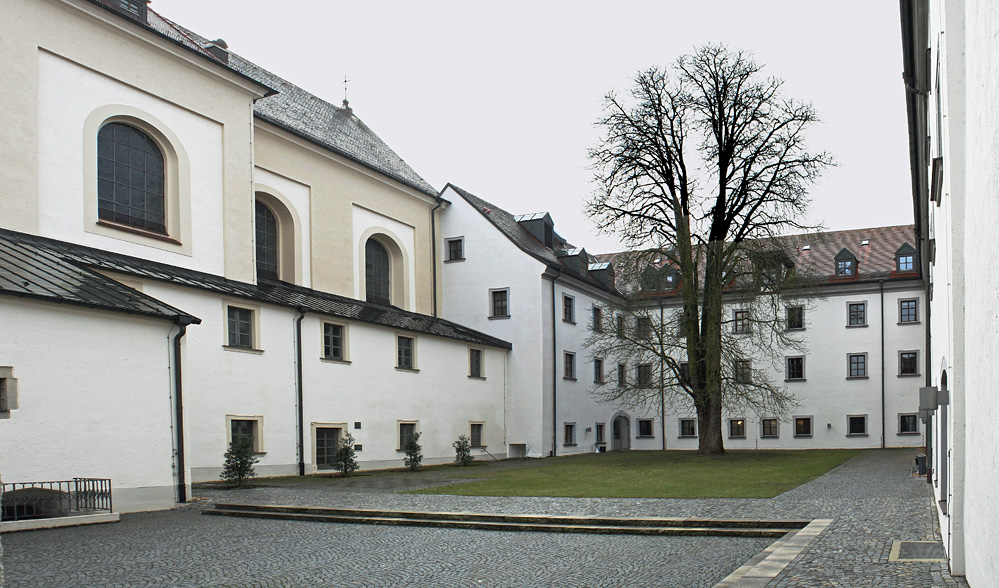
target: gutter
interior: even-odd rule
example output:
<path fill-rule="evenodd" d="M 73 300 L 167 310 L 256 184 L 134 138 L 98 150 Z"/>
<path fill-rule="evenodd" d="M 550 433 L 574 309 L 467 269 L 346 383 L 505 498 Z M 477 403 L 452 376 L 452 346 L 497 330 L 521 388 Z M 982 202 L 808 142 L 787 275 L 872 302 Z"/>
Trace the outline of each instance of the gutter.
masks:
<path fill-rule="evenodd" d="M 302 321 L 306 315 L 306 310 L 302 308 L 298 308 L 299 314 L 295 322 L 296 336 L 296 383 L 297 405 L 297 442 L 298 464 L 298 476 L 305 476 L 304 443 L 303 373 L 302 360 L 302 332 L 301 325 Z"/>
<path fill-rule="evenodd" d="M 186 480 L 185 446 L 184 429 L 182 360 L 181 347 L 181 339 L 185 336 L 188 325 L 192 323 L 191 318 L 179 315 L 174 320 L 179 329 L 173 340 L 174 384 L 174 410 L 176 445 L 177 487 L 177 503 L 187 503 Z"/>

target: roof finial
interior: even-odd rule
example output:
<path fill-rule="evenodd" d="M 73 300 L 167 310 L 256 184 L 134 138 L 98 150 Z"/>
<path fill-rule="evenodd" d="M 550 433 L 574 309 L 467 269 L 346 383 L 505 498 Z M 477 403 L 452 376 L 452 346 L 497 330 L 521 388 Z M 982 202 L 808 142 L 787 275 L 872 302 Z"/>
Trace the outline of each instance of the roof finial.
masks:
<path fill-rule="evenodd" d="M 342 104 L 343 109 L 349 112 L 352 112 L 351 108 L 350 108 L 348 99 L 347 98 L 347 85 L 350 81 L 345 74 L 344 79 L 344 98 Z"/>

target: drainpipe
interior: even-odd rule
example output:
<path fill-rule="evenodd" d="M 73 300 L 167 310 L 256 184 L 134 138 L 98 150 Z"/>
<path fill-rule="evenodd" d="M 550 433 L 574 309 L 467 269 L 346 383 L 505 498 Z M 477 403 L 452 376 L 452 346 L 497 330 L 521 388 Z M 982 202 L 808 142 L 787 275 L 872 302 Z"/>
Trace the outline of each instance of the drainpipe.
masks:
<path fill-rule="evenodd" d="M 556 268 L 556 274 L 551 277 L 552 310 L 551 321 L 552 334 L 553 370 L 553 394 L 552 398 L 553 402 L 552 421 L 553 428 L 552 433 L 552 444 L 551 457 L 557 456 L 557 391 L 558 387 L 557 352 L 558 354 L 556 329 L 557 323 L 557 306 L 555 284 L 556 278 L 562 273 L 561 270 Z"/>
<path fill-rule="evenodd" d="M 432 274 L 432 316 L 437 319 L 438 313 L 437 290 L 437 274 L 436 247 L 437 243 L 436 236 L 436 221 L 435 217 L 436 211 L 443 206 L 444 200 L 441 196 L 437 196 L 437 203 L 430 212 L 431 219 L 431 226 Z"/>
<path fill-rule="evenodd" d="M 296 334 L 296 370 L 297 414 L 297 429 L 298 437 L 297 441 L 298 457 L 298 476 L 305 476 L 304 444 L 304 420 L 303 397 L 303 378 L 302 355 L 302 333 L 301 324 L 306 314 L 305 308 L 298 308 L 299 314 L 295 322 Z"/>
<path fill-rule="evenodd" d="M 884 284 L 884 280 L 879 280 L 880 294 L 881 334 L 881 447 L 883 450 L 886 446 L 885 424 L 886 426 L 885 409 L 885 339 Z"/>
<path fill-rule="evenodd" d="M 176 459 L 177 469 L 177 495 L 179 504 L 187 502 L 184 426 L 183 403 L 183 387 L 182 368 L 181 339 L 185 336 L 188 325 L 192 322 L 190 318 L 178 316 L 173 320 L 179 329 L 173 340 L 174 386 L 174 410 L 176 445 L 177 455 Z"/>
<path fill-rule="evenodd" d="M 922 271 L 924 282 L 924 301 L 923 306 L 925 310 L 926 322 L 924 341 L 924 356 L 925 386 L 930 387 L 933 379 L 931 351 L 931 307 L 930 303 L 931 291 L 931 284 L 929 279 L 928 262 L 924 265 L 921 258 L 921 269 L 926 268 Z M 933 417 L 931 413 L 923 424 L 926 453 L 927 472 L 926 481 L 930 485 L 934 476 L 932 446 Z M 920 420 L 917 416 L 917 427 Z"/>

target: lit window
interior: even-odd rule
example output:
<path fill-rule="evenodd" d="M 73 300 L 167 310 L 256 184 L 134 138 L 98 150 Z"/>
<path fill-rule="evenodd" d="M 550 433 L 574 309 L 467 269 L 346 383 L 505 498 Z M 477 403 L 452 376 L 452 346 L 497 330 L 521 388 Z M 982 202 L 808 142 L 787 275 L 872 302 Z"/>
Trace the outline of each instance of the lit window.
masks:
<path fill-rule="evenodd" d="M 804 308 L 800 306 L 786 308 L 786 328 L 789 330 L 795 330 L 804 329 Z"/>
<path fill-rule="evenodd" d="M 918 362 L 918 351 L 903 351 L 899 353 L 899 376 L 910 376 L 919 375 Z"/>
<path fill-rule="evenodd" d="M 341 361 L 345 360 L 345 329 L 343 325 L 328 323 L 324 323 L 323 327 L 324 333 L 323 342 L 324 358 Z"/>
<path fill-rule="evenodd" d="M 679 419 L 680 431 L 680 437 L 696 437 L 696 419 Z"/>
<path fill-rule="evenodd" d="M 569 352 L 564 352 L 564 379 L 574 380 L 576 372 L 575 367 L 575 353 Z"/>
<path fill-rule="evenodd" d="M 867 353 L 862 354 L 850 354 L 848 357 L 848 363 L 849 367 L 848 376 L 850 378 L 867 378 L 867 372 L 866 365 Z"/>
<path fill-rule="evenodd" d="M 848 436 L 867 436 L 867 415 L 852 415 L 848 417 Z"/>
<path fill-rule="evenodd" d="M 249 309 L 232 306 L 228 306 L 227 311 L 228 333 L 228 344 L 230 347 L 253 348 L 253 311 Z"/>
<path fill-rule="evenodd" d="M 98 133 L 98 220 L 108 221 L 143 230 L 166 234 L 166 224 L 164 168 L 163 154 L 157 145 L 146 133 L 128 124 L 113 122 L 102 126 Z"/>
<path fill-rule="evenodd" d="M 397 338 L 397 368 L 409 370 L 415 369 L 415 339 L 411 337 L 399 335 Z"/>
<path fill-rule="evenodd" d="M 490 318 L 507 318 L 510 316 L 509 312 L 509 289 L 503 289 L 499 290 L 490 290 L 490 300 L 491 304 L 490 308 L 491 312 Z"/>
<path fill-rule="evenodd" d="M 866 302 L 860 302 L 858 303 L 848 303 L 848 326 L 867 326 L 866 315 Z"/>
<path fill-rule="evenodd" d="M 729 436 L 732 438 L 744 438 L 746 435 L 746 423 L 744 419 L 730 419 L 729 422 L 730 431 Z"/>
<path fill-rule="evenodd" d="M 637 382 L 638 386 L 646 387 L 651 385 L 651 380 L 652 368 L 651 364 L 643 364 L 638 366 L 637 367 Z"/>
<path fill-rule="evenodd" d="M 278 279 L 278 227 L 277 220 L 273 212 L 264 204 L 258 201 L 255 204 L 255 231 L 256 265 L 258 278 Z"/>
<path fill-rule="evenodd" d="M 638 437 L 654 437 L 653 428 L 653 419 L 637 419 L 638 427 Z"/>
<path fill-rule="evenodd" d="M 805 380 L 804 362 L 805 358 L 801 356 L 795 357 L 786 357 L 786 380 Z"/>
<path fill-rule="evenodd" d="M 779 435 L 779 421 L 775 418 L 765 418 L 761 420 L 761 437 L 766 438 L 777 438 Z"/>
<path fill-rule="evenodd" d="M 365 245 L 365 263 L 366 301 L 387 305 L 391 304 L 390 276 L 391 272 L 390 257 L 385 247 L 373 238 L 369 238 Z"/>
<path fill-rule="evenodd" d="M 483 352 L 481 349 L 469 348 L 469 376 L 473 378 L 483 378 L 483 364 L 482 366 Z"/>
<path fill-rule="evenodd" d="M 459 261 L 464 260 L 463 238 L 446 239 L 447 257 L 446 261 Z"/>
<path fill-rule="evenodd" d="M 812 437 L 812 417 L 808 417 L 795 417 L 794 421 L 795 430 L 794 437 Z"/>
<path fill-rule="evenodd" d="M 918 323 L 917 299 L 899 300 L 899 323 Z"/>
<path fill-rule="evenodd" d="M 733 310 L 733 320 L 732 333 L 748 333 L 750 330 L 749 310 Z"/>
<path fill-rule="evenodd" d="M 574 316 L 574 298 L 567 295 L 563 295 L 563 321 L 570 323 L 575 323 Z"/>
<path fill-rule="evenodd" d="M 594 383 L 604 383 L 604 364 L 602 359 L 594 359 Z"/>

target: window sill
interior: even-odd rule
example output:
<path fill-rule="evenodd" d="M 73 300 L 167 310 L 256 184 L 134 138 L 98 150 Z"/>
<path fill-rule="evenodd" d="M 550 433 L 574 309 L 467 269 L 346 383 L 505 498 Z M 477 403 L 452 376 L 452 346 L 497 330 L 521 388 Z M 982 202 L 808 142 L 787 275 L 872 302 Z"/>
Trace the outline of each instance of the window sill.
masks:
<path fill-rule="evenodd" d="M 487 445 L 470 445 L 470 448 L 473 449 L 481 449 L 483 450 L 487 448 Z"/>
<path fill-rule="evenodd" d="M 849 376 L 845 378 L 848 380 L 864 380 L 869 379 L 869 376 Z"/>
<path fill-rule="evenodd" d="M 605 385 L 607 382 L 603 380 L 594 380 L 594 384 L 601 385 Z"/>
<path fill-rule="evenodd" d="M 564 376 L 563 379 L 563 380 L 570 381 L 577 381 L 577 378 Z"/>
<path fill-rule="evenodd" d="M 638 435 L 637 434 L 636 439 L 653 439 L 656 437 L 653 435 Z"/>
<path fill-rule="evenodd" d="M 449 263 L 453 263 L 462 262 L 466 260 L 466 258 L 456 258 L 454 259 L 449 259 L 444 261 L 445 264 Z"/>
<path fill-rule="evenodd" d="M 572 325 L 576 325 L 577 324 L 575 321 L 571 320 L 563 319 L 562 322 L 568 324 Z"/>
<path fill-rule="evenodd" d="M 223 345 L 222 348 L 227 351 L 232 351 L 236 352 L 253 354 L 258 355 L 263 354 L 264 350 L 246 347 L 226 345 Z"/>
<path fill-rule="evenodd" d="M 803 434 L 799 435 L 793 435 L 793 438 L 812 438 L 813 435 L 811 434 Z"/>
<path fill-rule="evenodd" d="M 854 434 L 849 434 L 849 433 L 845 436 L 850 437 L 868 437 L 869 435 L 868 433 Z"/>
<path fill-rule="evenodd" d="M 472 380 L 476 380 L 485 381 L 487 377 L 479 376 L 474 376 L 470 375 L 466 377 Z"/>
<path fill-rule="evenodd" d="M 808 380 L 805 378 L 787 378 L 783 381 L 788 382 L 804 382 Z"/>
<path fill-rule="evenodd" d="M 917 373 L 913 374 L 898 374 L 898 376 L 896 377 L 903 378 L 918 377 L 922 375 L 920 374 Z"/>
<path fill-rule="evenodd" d="M 784 329 L 786 330 L 784 331 L 804 331 L 806 330 L 805 327 L 795 327 L 793 328 L 789 327 Z"/>
<path fill-rule="evenodd" d="M 779 436 L 771 436 L 761 435 L 760 439 L 779 439 Z"/>
<path fill-rule="evenodd" d="M 352 364 L 350 360 L 332 358 L 330 357 L 320 357 L 320 361 L 325 362 L 323 363 L 342 364 L 347 365 Z"/>
<path fill-rule="evenodd" d="M 897 433 L 897 435 L 902 436 L 917 436 L 921 434 L 921 433 L 917 431 L 915 432 L 901 432 Z"/>
<path fill-rule="evenodd" d="M 563 446 L 566 447 L 574 447 L 578 445 L 575 443 L 563 443 Z"/>
<path fill-rule="evenodd" d="M 400 367 L 396 366 L 396 371 L 414 373 L 419 373 L 419 369 L 413 368 L 408 368 Z"/>
<path fill-rule="evenodd" d="M 607 442 L 603 441 L 596 441 L 594 444 L 594 445 L 599 446 L 606 446 L 607 444 Z"/>
<path fill-rule="evenodd" d="M 744 439 L 747 437 L 744 435 L 741 435 L 737 436 L 729 436 L 729 439 Z"/>
<path fill-rule="evenodd" d="M 846 324 L 846 328 L 867 328 L 868 326 L 867 324 L 863 324 L 851 325 L 848 324 L 847 326 Z"/>
<path fill-rule="evenodd" d="M 177 245 L 183 245 L 180 241 L 172 238 L 165 234 L 138 228 L 127 225 L 105 220 L 98 220 L 96 224 L 100 226 L 107 227 L 138 235 L 158 240 Z"/>
<path fill-rule="evenodd" d="M 919 321 L 901 321 L 903 322 L 899 322 L 896 324 L 900 326 L 909 325 L 918 325 L 922 323 Z"/>
<path fill-rule="evenodd" d="M 494 315 L 488 317 L 488 320 L 500 320 L 507 319 L 511 318 L 511 315 Z"/>

